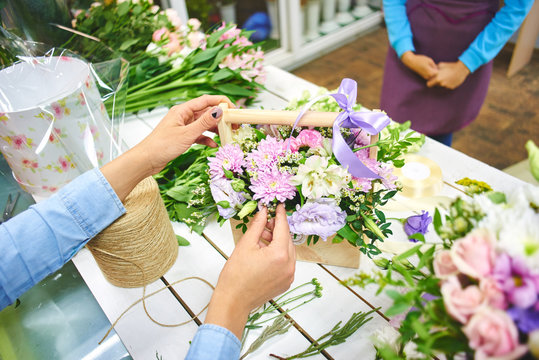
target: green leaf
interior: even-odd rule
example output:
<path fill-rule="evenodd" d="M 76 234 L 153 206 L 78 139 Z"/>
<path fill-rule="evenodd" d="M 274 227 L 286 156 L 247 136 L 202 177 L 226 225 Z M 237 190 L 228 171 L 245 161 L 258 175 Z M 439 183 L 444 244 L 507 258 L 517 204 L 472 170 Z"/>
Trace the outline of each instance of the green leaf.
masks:
<path fill-rule="evenodd" d="M 222 201 L 218 201 L 216 205 L 220 206 L 225 209 L 230 208 L 230 203 L 228 201 L 224 200 Z"/>
<path fill-rule="evenodd" d="M 433 220 L 433 225 L 437 234 L 440 234 L 440 232 L 442 225 L 441 215 L 438 209 L 439 208 L 436 208 L 434 213 Z"/>
<path fill-rule="evenodd" d="M 374 209 L 375 213 L 380 221 L 383 223 L 385 223 L 386 219 L 384 213 L 381 211 L 377 209 Z"/>
<path fill-rule="evenodd" d="M 253 91 L 244 88 L 234 84 L 219 84 L 221 85 L 216 85 L 215 88 L 220 92 L 226 95 L 239 96 L 241 96 L 248 97 L 253 95 Z"/>
<path fill-rule="evenodd" d="M 120 17 L 125 15 L 129 12 L 130 6 L 130 2 L 124 2 L 120 4 L 119 4 L 117 8 L 117 15 Z"/>
<path fill-rule="evenodd" d="M 264 139 L 266 139 L 266 134 L 265 134 L 259 130 L 255 128 L 253 128 L 254 131 L 257 137 L 257 139 L 259 142 Z"/>
<path fill-rule="evenodd" d="M 349 224 L 347 224 L 342 228 L 337 232 L 337 233 L 345 239 L 352 243 L 355 243 L 356 239 L 360 238 L 359 237 L 359 235 L 353 230 L 351 228 Z"/>
<path fill-rule="evenodd" d="M 425 238 L 423 234 L 421 233 L 414 233 L 407 238 L 412 239 L 413 239 L 423 243 L 425 243 Z"/>
<path fill-rule="evenodd" d="M 120 45 L 119 49 L 120 51 L 124 51 L 128 49 L 133 45 L 137 43 L 140 40 L 137 38 L 132 38 L 134 39 L 129 39 L 125 41 Z"/>
<path fill-rule="evenodd" d="M 234 76 L 234 72 L 227 68 L 222 68 L 224 69 L 221 69 L 214 74 L 211 79 L 212 82 L 217 82 L 225 80 L 233 76 Z"/>
<path fill-rule="evenodd" d="M 176 235 L 176 238 L 179 246 L 189 246 L 190 244 L 190 242 L 186 239 L 183 237 L 179 235 Z"/>
<path fill-rule="evenodd" d="M 195 54 L 191 60 L 192 64 L 195 65 L 201 63 L 214 57 L 219 51 L 222 47 L 223 46 L 218 46 L 216 47 L 207 49 L 199 52 L 196 55 Z"/>
<path fill-rule="evenodd" d="M 385 311 L 385 315 L 389 317 L 394 317 L 392 316 L 398 315 L 406 311 L 410 308 L 409 304 L 402 302 L 398 302 L 400 303 L 394 303 L 390 308 Z"/>
<path fill-rule="evenodd" d="M 187 186 L 177 186 L 166 191 L 166 195 L 170 197 L 179 202 L 186 203 L 193 198 L 193 194 Z"/>
<path fill-rule="evenodd" d="M 495 204 L 499 204 L 506 203 L 506 197 L 504 193 L 498 192 L 491 192 L 486 196 Z"/>
<path fill-rule="evenodd" d="M 234 177 L 234 175 L 232 171 L 228 170 L 223 167 L 222 168 L 223 170 L 226 178 L 229 179 L 233 179 Z"/>

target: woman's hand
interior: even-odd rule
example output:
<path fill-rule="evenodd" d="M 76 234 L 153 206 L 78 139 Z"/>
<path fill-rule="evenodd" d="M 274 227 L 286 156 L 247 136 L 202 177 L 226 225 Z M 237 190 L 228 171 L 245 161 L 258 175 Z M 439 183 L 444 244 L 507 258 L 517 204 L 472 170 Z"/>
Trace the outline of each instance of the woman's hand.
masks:
<path fill-rule="evenodd" d="M 216 131 L 216 126 L 222 115 L 222 110 L 217 106 L 221 103 L 227 103 L 231 109 L 235 106 L 231 102 L 226 96 L 215 96 L 205 95 L 200 97 L 179 105 L 172 107 L 167 114 L 149 135 L 139 144 L 134 148 L 144 153 L 150 166 L 149 175 L 155 174 L 162 170 L 168 162 L 185 152 L 192 144 L 197 143 L 215 147 L 216 143 L 211 139 L 202 135 L 206 130 Z"/>
<path fill-rule="evenodd" d="M 218 283 L 211 300 L 205 322 L 218 325 L 230 329 L 240 340 L 249 313 L 270 299 L 286 291 L 290 286 L 294 278 L 295 266 L 295 248 L 292 242 L 284 207 L 281 203 L 277 208 L 272 238 L 267 246 L 260 241 L 261 237 L 267 238 L 268 230 L 272 230 L 272 225 L 267 223 L 267 211 L 265 207 L 254 216 L 247 231 L 237 244 L 232 254 L 221 272 Z"/>
<path fill-rule="evenodd" d="M 205 131 L 214 130 L 222 115 L 222 110 L 217 106 L 221 103 L 226 103 L 231 107 L 235 107 L 226 96 L 213 96 L 205 95 L 179 105 L 172 107 L 167 114 L 156 127 L 144 140 L 122 155 L 102 167 L 101 171 L 118 196 L 122 201 L 141 180 L 162 170 L 167 163 L 183 153 L 194 143 L 199 143 L 211 146 L 217 146 L 210 138 L 202 135 Z"/>
<path fill-rule="evenodd" d="M 439 70 L 437 74 L 432 78 L 427 81 L 427 86 L 430 87 L 439 86 L 447 88 L 452 90 L 460 86 L 465 80 L 470 73 L 469 69 L 459 60 L 455 62 L 440 62 L 438 66 Z"/>
<path fill-rule="evenodd" d="M 411 51 L 407 51 L 400 57 L 403 64 L 426 80 L 430 79 L 438 73 L 438 67 L 435 63 L 432 58 L 424 55 L 417 55 Z"/>

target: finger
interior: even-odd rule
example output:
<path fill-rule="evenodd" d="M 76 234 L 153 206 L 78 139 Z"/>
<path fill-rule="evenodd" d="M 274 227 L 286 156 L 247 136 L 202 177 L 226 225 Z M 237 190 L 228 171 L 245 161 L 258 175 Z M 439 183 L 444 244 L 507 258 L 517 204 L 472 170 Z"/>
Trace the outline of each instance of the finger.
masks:
<path fill-rule="evenodd" d="M 221 103 L 227 103 L 229 107 L 233 108 L 235 107 L 228 97 L 220 95 L 203 95 L 203 96 L 196 98 L 185 103 L 184 105 L 192 111 L 193 114 L 199 111 L 202 111 L 207 108 L 217 106 Z"/>
<path fill-rule="evenodd" d="M 223 112 L 220 107 L 214 107 L 207 111 L 198 119 L 185 127 L 188 140 L 194 141 L 200 137 L 204 132 L 216 126 L 222 117 Z"/>
<path fill-rule="evenodd" d="M 198 138 L 195 142 L 198 144 L 205 145 L 214 148 L 218 146 L 216 142 L 212 139 L 206 136 L 203 135 Z"/>
<path fill-rule="evenodd" d="M 261 240 L 262 239 L 269 243 L 272 241 L 273 236 L 272 232 L 265 228 L 261 236 Z"/>
<path fill-rule="evenodd" d="M 438 77 L 434 77 L 427 81 L 427 87 L 431 88 L 432 87 L 436 86 L 439 82 L 440 81 L 436 78 Z"/>
<path fill-rule="evenodd" d="M 261 237 L 267 222 L 267 208 L 263 207 L 252 219 L 249 226 L 247 230 L 243 236 L 240 241 L 253 245 L 258 243 Z"/>
<path fill-rule="evenodd" d="M 290 232 L 285 209 L 283 204 L 279 204 L 276 211 L 275 224 L 273 232 L 273 236 L 272 245 L 274 244 L 279 247 L 287 249 L 291 240 Z"/>

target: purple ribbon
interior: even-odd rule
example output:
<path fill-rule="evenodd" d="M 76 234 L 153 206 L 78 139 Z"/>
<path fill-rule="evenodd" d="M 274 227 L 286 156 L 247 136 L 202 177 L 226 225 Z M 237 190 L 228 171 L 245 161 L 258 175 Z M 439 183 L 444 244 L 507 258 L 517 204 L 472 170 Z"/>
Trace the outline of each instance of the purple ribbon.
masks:
<path fill-rule="evenodd" d="M 313 104 L 325 96 L 332 96 L 343 110 L 337 117 L 333 125 L 333 153 L 343 167 L 347 167 L 350 174 L 357 178 L 373 178 L 377 179 L 382 178 L 371 170 L 358 159 L 356 155 L 350 148 L 343 137 L 340 130 L 342 128 L 359 128 L 365 130 L 368 134 L 373 135 L 377 134 L 391 122 L 389 118 L 384 112 L 360 111 L 353 111 L 357 95 L 357 84 L 355 80 L 345 78 L 342 81 L 337 93 L 325 95 L 312 100 L 302 109 L 295 122 L 291 132 L 293 132 L 300 119 Z"/>

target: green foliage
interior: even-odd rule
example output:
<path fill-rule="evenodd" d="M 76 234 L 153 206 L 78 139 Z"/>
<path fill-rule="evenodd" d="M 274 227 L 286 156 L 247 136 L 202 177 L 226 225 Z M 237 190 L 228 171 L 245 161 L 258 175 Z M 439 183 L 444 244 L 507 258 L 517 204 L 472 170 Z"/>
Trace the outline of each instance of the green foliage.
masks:
<path fill-rule="evenodd" d="M 161 195 L 171 220 L 185 223 L 194 231 L 201 234 L 204 228 L 208 216 L 216 212 L 216 205 L 213 200 L 209 186 L 209 181 L 207 157 L 214 155 L 217 149 L 201 145 L 194 145 L 187 151 L 171 162 L 158 174 L 154 176 L 158 183 Z"/>
<path fill-rule="evenodd" d="M 439 284 L 440 280 L 434 276 L 433 263 L 435 250 L 434 246 L 417 245 L 387 262 L 387 270 L 374 272 L 373 276 L 361 274 L 346 281 L 348 285 L 366 286 L 370 284 L 378 284 L 378 294 L 389 286 L 385 293 L 393 300 L 393 304 L 384 313 L 390 317 L 401 314 L 406 314 L 398 330 L 400 335 L 398 341 L 400 351 L 397 355 L 389 346 L 377 348 L 378 358 L 383 359 L 406 358 L 402 350 L 407 342 L 413 342 L 417 347 L 417 351 L 427 358 L 434 357 L 441 352 L 446 354 L 447 358 L 453 358 L 457 353 L 470 351 L 467 339 L 461 329 L 461 325 L 448 314 L 441 296 Z"/>
<path fill-rule="evenodd" d="M 409 131 L 410 122 L 409 121 L 403 124 L 392 123 L 382 131 L 379 142 L 377 142 L 378 146 L 377 160 L 381 162 L 392 162 L 394 166 L 398 168 L 404 165 L 403 155 L 409 152 L 414 148 L 418 150 L 425 141 L 424 135 L 418 133 L 414 131 Z"/>
<path fill-rule="evenodd" d="M 304 351 L 292 356 L 286 358 L 287 360 L 305 358 L 318 354 L 322 351 L 329 347 L 342 344 L 360 328 L 373 318 L 368 316 L 378 309 L 374 309 L 366 313 L 362 312 L 354 313 L 346 323 L 342 327 L 341 325 L 342 321 L 340 321 L 329 331 L 317 339 Z"/>
<path fill-rule="evenodd" d="M 272 337 L 286 333 L 291 325 L 286 317 L 290 312 L 322 296 L 322 292 L 323 288 L 317 279 L 315 277 L 310 281 L 302 284 L 288 291 L 275 300 L 265 305 L 259 310 L 249 316 L 242 338 L 242 347 L 251 329 L 261 328 L 264 323 L 274 320 L 274 322 L 263 330 L 262 334 L 257 338 L 246 352 L 242 355 L 241 360 L 249 354 L 255 351 L 266 341 Z M 310 290 L 297 294 L 298 290 L 313 286 Z M 262 319 L 263 317 L 272 314 L 276 314 L 268 318 Z M 290 309 L 284 307 L 292 305 Z"/>

